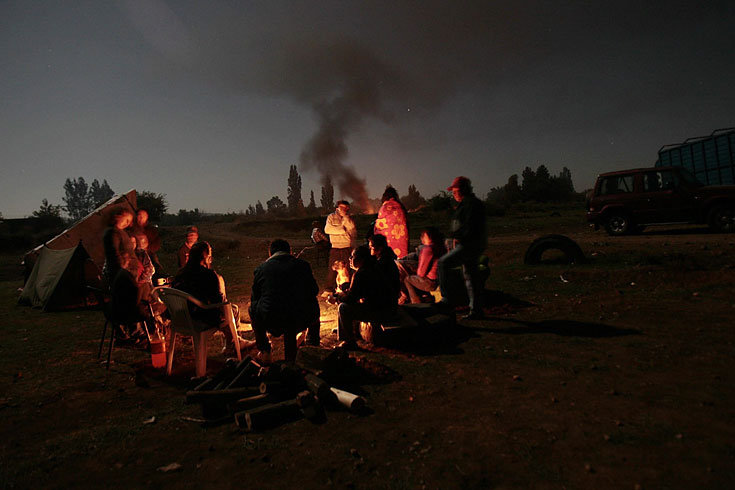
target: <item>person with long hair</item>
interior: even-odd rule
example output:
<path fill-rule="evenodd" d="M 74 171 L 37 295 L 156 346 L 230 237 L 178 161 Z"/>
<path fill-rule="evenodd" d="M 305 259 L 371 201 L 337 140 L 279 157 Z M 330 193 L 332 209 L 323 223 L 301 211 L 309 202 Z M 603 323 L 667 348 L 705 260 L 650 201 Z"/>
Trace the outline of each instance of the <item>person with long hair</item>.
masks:
<path fill-rule="evenodd" d="M 381 199 L 382 203 L 373 230 L 374 234 L 380 234 L 386 237 L 388 245 L 399 259 L 405 257 L 408 253 L 409 242 L 408 215 L 405 207 L 400 200 L 396 189 L 389 184 L 386 188 Z"/>
<path fill-rule="evenodd" d="M 420 234 L 421 244 L 418 248 L 418 265 L 413 267 L 406 261 L 398 261 L 398 266 L 401 279 L 401 297 L 399 303 L 406 303 L 409 299 L 411 303 L 421 303 L 421 296 L 437 288 L 438 284 L 438 261 L 447 251 L 442 233 L 435 227 L 426 227 Z"/>
<path fill-rule="evenodd" d="M 212 268 L 213 255 L 211 245 L 205 241 L 199 241 L 191 246 L 186 264 L 179 270 L 172 283 L 172 287 L 187 292 L 205 304 L 222 303 L 227 301 L 224 279 Z M 222 331 L 226 339 L 225 351 L 233 351 L 235 340 L 224 316 L 224 309 L 202 309 L 189 302 L 189 308 L 192 318 L 204 324 L 209 328 L 216 327 Z M 234 311 L 236 305 L 232 304 Z"/>

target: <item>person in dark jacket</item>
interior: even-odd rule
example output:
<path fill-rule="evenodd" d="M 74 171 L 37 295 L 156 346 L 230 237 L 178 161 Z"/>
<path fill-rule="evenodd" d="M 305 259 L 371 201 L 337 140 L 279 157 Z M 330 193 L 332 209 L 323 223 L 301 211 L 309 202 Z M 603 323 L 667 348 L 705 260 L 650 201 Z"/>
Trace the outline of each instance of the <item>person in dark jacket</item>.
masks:
<path fill-rule="evenodd" d="M 381 322 L 395 316 L 397 305 L 397 298 L 375 259 L 371 254 L 368 246 L 362 245 L 353 251 L 350 258 L 351 267 L 356 271 L 353 275 L 349 291 L 334 295 L 339 303 L 338 312 L 338 326 L 339 338 L 342 342 L 342 346 L 347 349 L 356 349 L 357 345 L 355 341 L 355 327 L 357 321 Z"/>
<path fill-rule="evenodd" d="M 119 263 L 120 267 L 116 273 L 111 285 L 111 311 L 115 321 L 123 328 L 118 333 L 118 339 L 122 340 L 131 337 L 145 337 L 145 331 L 135 325 L 148 320 L 150 316 L 148 305 L 143 296 L 144 291 L 139 286 L 137 279 L 141 268 L 140 264 L 133 256 L 126 252 L 122 252 L 119 256 Z"/>
<path fill-rule="evenodd" d="M 318 346 L 320 342 L 319 321 L 320 312 L 317 297 L 319 289 L 309 263 L 292 255 L 290 246 L 286 240 L 278 239 L 272 242 L 269 249 L 270 257 L 255 270 L 249 311 L 260 359 L 269 361 L 271 348 L 267 333 L 277 336 L 284 335 L 285 361 L 294 361 L 296 356 L 296 336 L 301 331 L 308 330 L 306 343 Z"/>
<path fill-rule="evenodd" d="M 388 244 L 387 239 L 383 234 L 375 234 L 370 237 L 368 241 L 371 254 L 376 258 L 376 264 L 383 274 L 393 295 L 397 301 L 400 296 L 400 290 L 401 284 L 399 270 L 396 264 L 396 255 Z"/>
<path fill-rule="evenodd" d="M 455 294 L 449 287 L 448 273 L 450 269 L 461 265 L 465 281 L 469 302 L 470 311 L 466 318 L 471 319 L 479 319 L 483 318 L 482 303 L 483 286 L 478 269 L 478 260 L 484 251 L 486 246 L 485 211 L 483 203 L 474 195 L 470 181 L 467 177 L 458 176 L 446 190 L 452 191 L 454 199 L 459 203 L 454 212 L 450 237 L 454 239 L 454 248 L 439 259 L 437 271 L 442 297 L 441 303 L 452 305 Z"/>
<path fill-rule="evenodd" d="M 208 242 L 196 242 L 191 246 L 187 261 L 172 281 L 172 287 L 187 292 L 205 304 L 213 304 L 227 302 L 224 279 L 212 269 L 212 248 Z M 234 351 L 234 341 L 232 332 L 224 315 L 224 308 L 201 309 L 189 301 L 189 308 L 192 319 L 202 323 L 210 328 L 219 328 L 224 334 L 226 343 L 224 351 Z M 232 304 L 233 313 L 236 305 Z M 242 346 L 244 342 L 238 338 Z"/>

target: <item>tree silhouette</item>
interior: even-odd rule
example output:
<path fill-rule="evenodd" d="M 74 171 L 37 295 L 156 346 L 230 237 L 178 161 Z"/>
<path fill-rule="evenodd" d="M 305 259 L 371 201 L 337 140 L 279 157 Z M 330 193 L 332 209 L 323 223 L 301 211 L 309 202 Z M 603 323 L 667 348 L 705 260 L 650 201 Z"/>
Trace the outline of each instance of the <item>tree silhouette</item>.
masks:
<path fill-rule="evenodd" d="M 302 180 L 297 170 L 296 165 L 290 165 L 287 190 L 287 195 L 288 209 L 291 214 L 295 216 L 300 216 L 304 214 L 304 206 L 301 193 L 302 187 Z"/>
<path fill-rule="evenodd" d="M 156 222 L 160 221 L 168 209 L 168 206 L 165 194 L 158 194 L 148 191 L 141 191 L 137 196 L 137 202 L 138 208 L 146 210 L 149 214 L 150 221 Z"/>
<path fill-rule="evenodd" d="M 255 212 L 256 216 L 261 216 L 265 214 L 265 210 L 261 202 L 258 200 L 255 206 Z"/>
<path fill-rule="evenodd" d="M 106 179 L 105 179 L 101 185 L 98 180 L 94 178 L 89 190 L 91 206 L 90 212 L 106 202 L 114 196 L 114 191 L 110 187 Z"/>
<path fill-rule="evenodd" d="M 266 202 L 267 210 L 268 213 L 274 215 L 281 215 L 285 214 L 288 208 L 278 196 L 274 196 Z"/>
<path fill-rule="evenodd" d="M 321 190 L 321 204 L 322 212 L 327 213 L 331 212 L 334 207 L 334 189 L 331 181 L 331 177 L 327 176 L 324 184 Z"/>
<path fill-rule="evenodd" d="M 88 185 L 82 176 L 77 179 L 66 179 L 64 186 L 65 195 L 62 199 L 64 203 L 64 208 L 68 215 L 75 221 L 85 217 L 93 209 Z"/>
<path fill-rule="evenodd" d="M 415 185 L 411 184 L 408 188 L 408 195 L 401 197 L 401 201 L 408 210 L 413 210 L 417 209 L 426 203 L 426 201 L 417 189 Z"/>
<path fill-rule="evenodd" d="M 308 205 L 306 209 L 307 214 L 312 215 L 316 213 L 317 211 L 313 189 L 310 192 L 310 200 Z"/>

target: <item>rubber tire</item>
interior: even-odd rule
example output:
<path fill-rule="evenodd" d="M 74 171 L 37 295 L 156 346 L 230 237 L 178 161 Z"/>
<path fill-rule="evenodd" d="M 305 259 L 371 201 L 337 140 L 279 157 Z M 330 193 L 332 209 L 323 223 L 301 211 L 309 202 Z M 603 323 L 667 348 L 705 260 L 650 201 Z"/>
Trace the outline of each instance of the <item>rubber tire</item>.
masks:
<path fill-rule="evenodd" d="M 612 213 L 605 218 L 604 226 L 608 234 L 612 236 L 620 236 L 629 234 L 633 227 L 632 223 L 626 214 L 620 213 Z"/>
<path fill-rule="evenodd" d="M 723 204 L 715 207 L 708 213 L 708 224 L 714 231 L 722 233 L 731 233 L 735 231 L 735 205 L 731 204 Z"/>
<path fill-rule="evenodd" d="M 564 255 L 568 263 L 579 263 L 585 260 L 584 253 L 577 243 L 571 239 L 562 235 L 553 234 L 540 237 L 533 241 L 526 251 L 524 258 L 524 263 L 528 265 L 536 265 L 541 263 L 541 258 L 544 252 L 548 250 L 560 250 Z"/>

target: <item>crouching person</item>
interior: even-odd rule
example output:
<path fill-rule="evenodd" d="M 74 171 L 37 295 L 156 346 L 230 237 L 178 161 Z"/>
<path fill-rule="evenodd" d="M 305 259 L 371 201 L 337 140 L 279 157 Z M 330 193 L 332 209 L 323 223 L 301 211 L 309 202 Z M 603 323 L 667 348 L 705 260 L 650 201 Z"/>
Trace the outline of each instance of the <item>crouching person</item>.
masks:
<path fill-rule="evenodd" d="M 249 311 L 260 359 L 266 361 L 270 360 L 271 347 L 267 334 L 284 337 L 285 361 L 295 361 L 297 348 L 296 339 L 298 332 L 308 330 L 306 344 L 318 346 L 320 342 L 319 321 L 320 312 L 317 297 L 319 289 L 309 263 L 291 255 L 291 248 L 287 241 L 280 239 L 272 241 L 269 249 L 270 257 L 255 270 Z"/>
<path fill-rule="evenodd" d="M 355 337 L 356 322 L 360 321 L 375 322 L 381 322 L 393 317 L 396 313 L 397 305 L 397 298 L 394 289 L 377 264 L 368 247 L 363 245 L 353 250 L 350 259 L 350 266 L 356 271 L 353 276 L 349 290 L 345 293 L 339 293 L 335 295 L 339 303 L 338 326 L 339 338 L 344 348 L 353 350 L 357 348 Z"/>
<path fill-rule="evenodd" d="M 192 245 L 185 265 L 179 271 L 173 280 L 172 287 L 188 293 L 205 304 L 215 304 L 227 301 L 224 281 L 222 277 L 212 269 L 212 250 L 209 242 L 201 241 Z M 230 353 L 235 351 L 235 341 L 240 342 L 242 347 L 245 342 L 238 338 L 234 339 L 229 325 L 224 315 L 224 308 L 202 309 L 190 302 L 189 307 L 191 317 L 211 328 L 217 328 L 224 333 L 226 343 L 224 351 Z M 234 316 L 237 322 L 236 305 L 232 304 Z"/>

